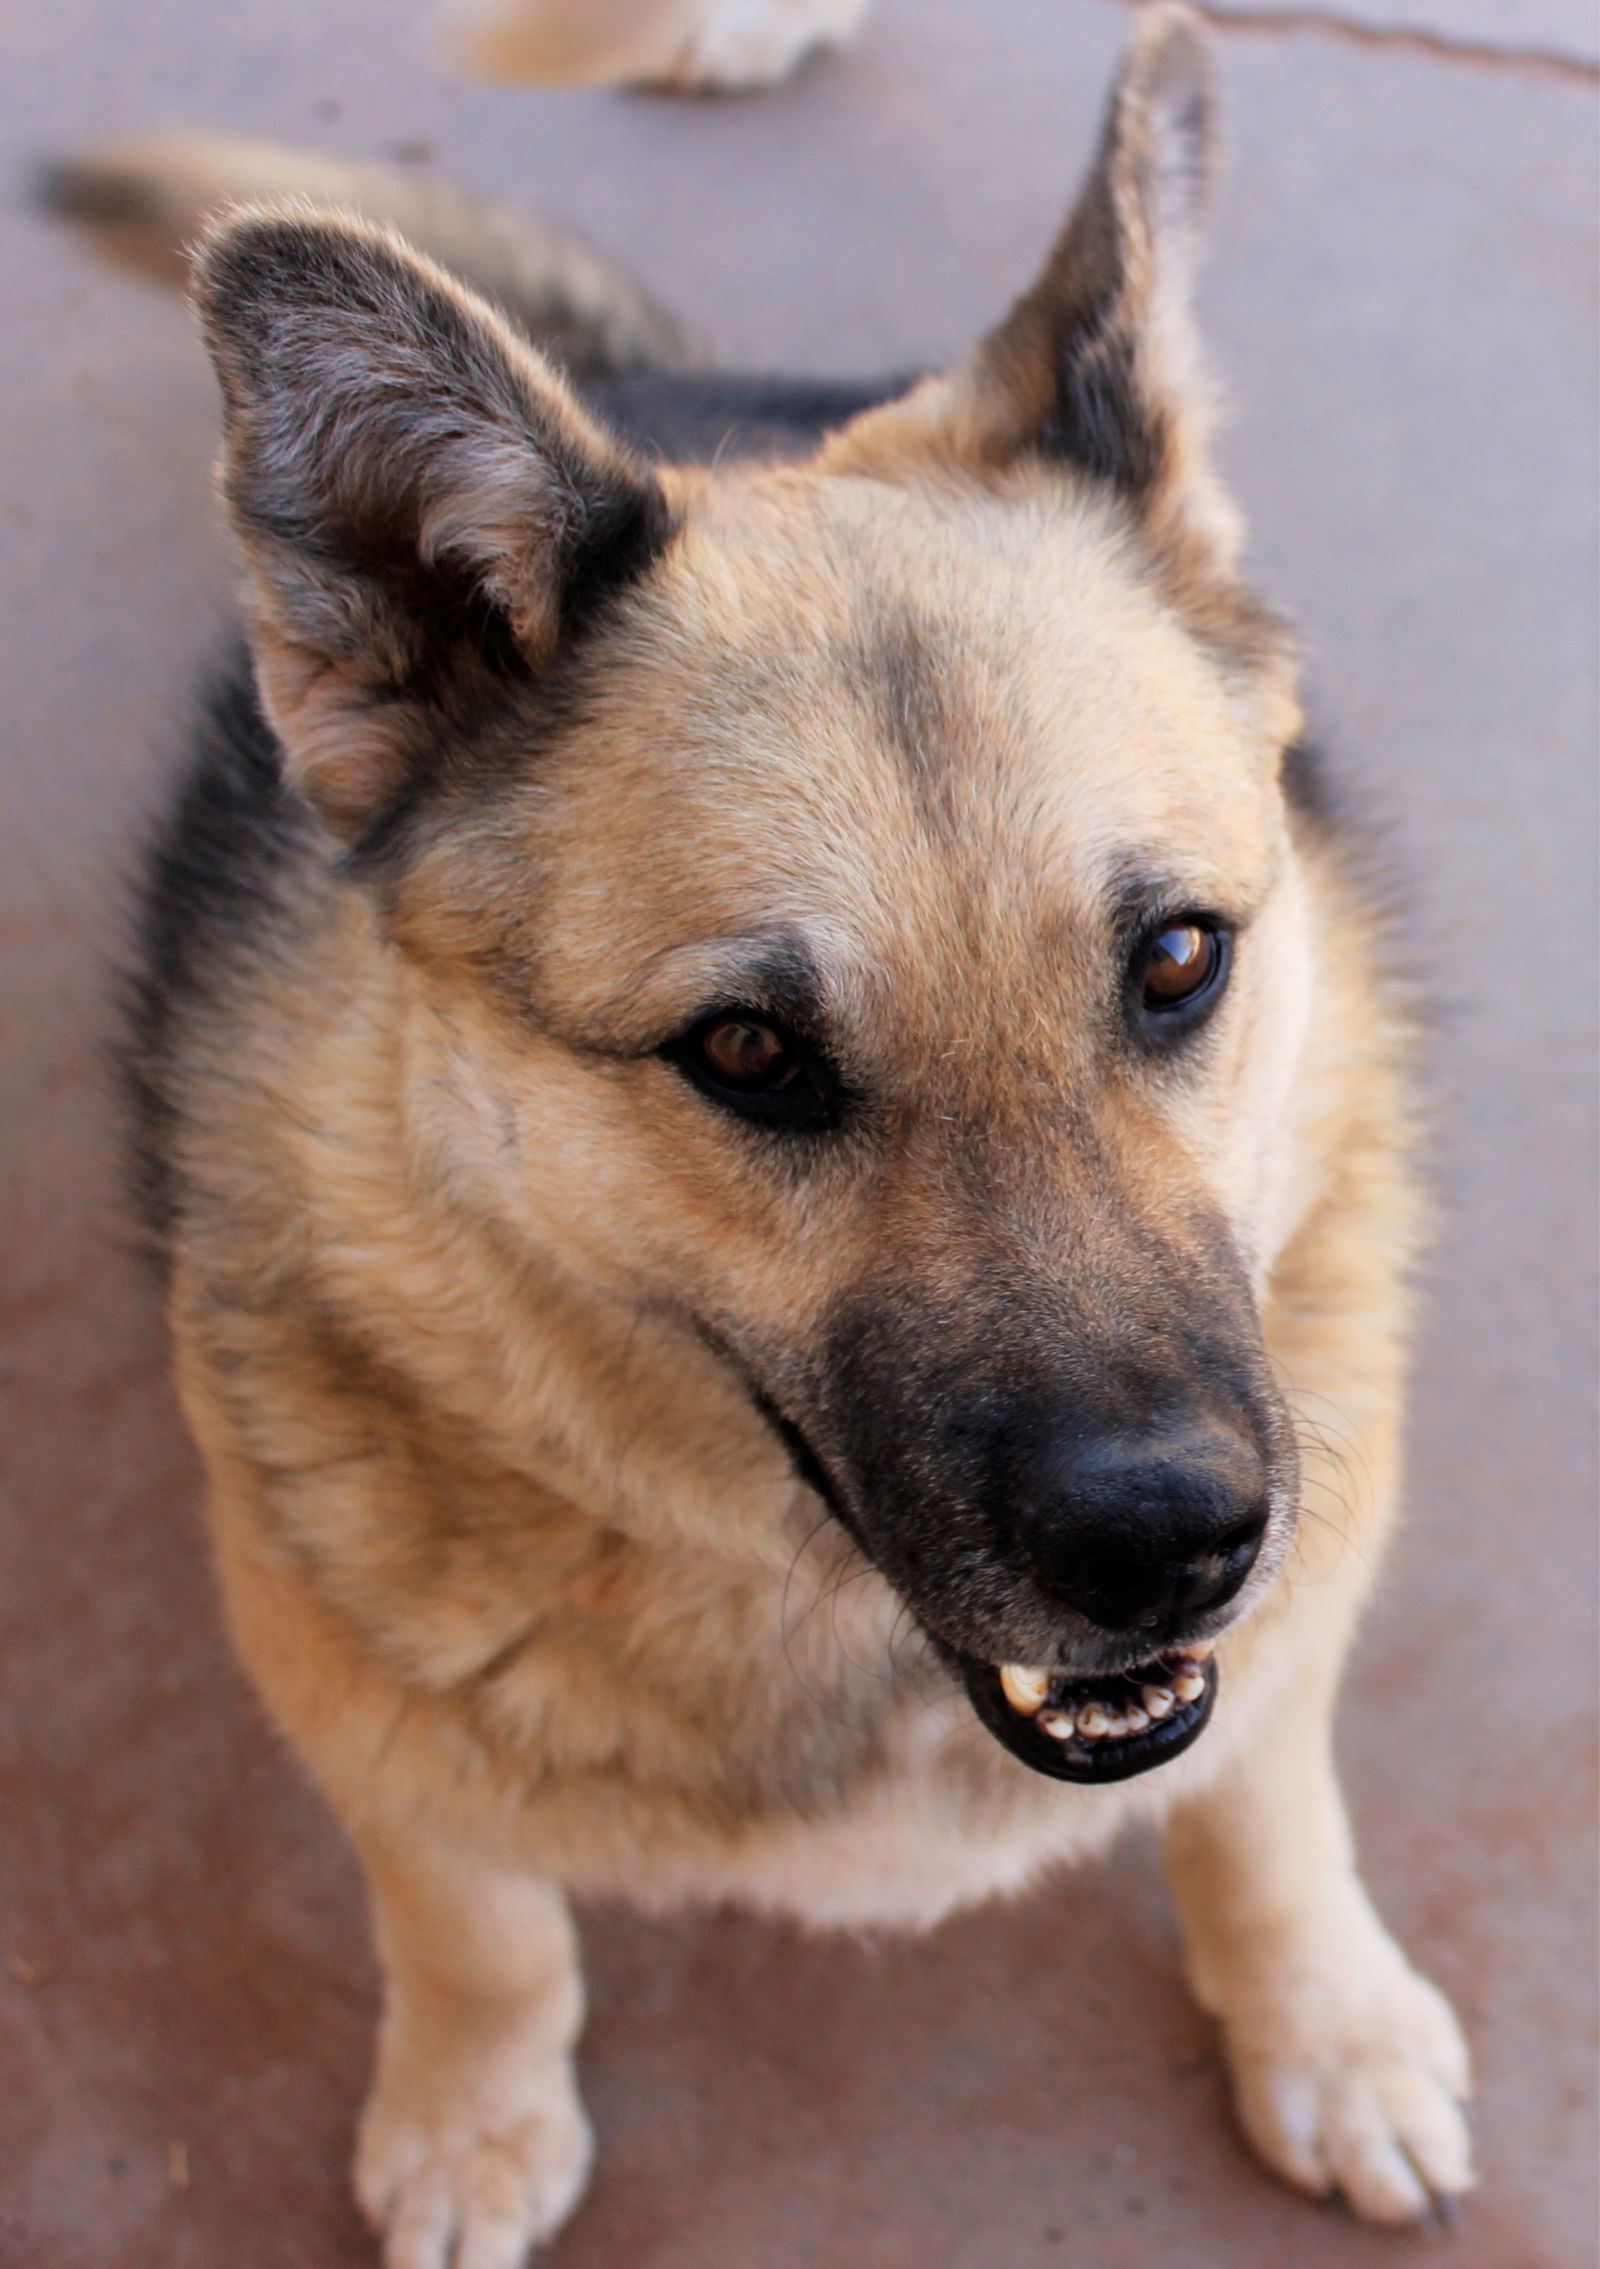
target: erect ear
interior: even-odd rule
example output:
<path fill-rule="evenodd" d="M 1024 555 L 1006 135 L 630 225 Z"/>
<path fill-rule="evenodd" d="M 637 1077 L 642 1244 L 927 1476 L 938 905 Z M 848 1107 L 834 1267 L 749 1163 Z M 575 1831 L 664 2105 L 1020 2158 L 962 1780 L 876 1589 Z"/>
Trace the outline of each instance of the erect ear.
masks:
<path fill-rule="evenodd" d="M 919 450 L 995 468 L 1025 457 L 1061 461 L 1121 496 L 1165 549 L 1207 556 L 1212 567 L 1231 574 L 1240 543 L 1240 526 L 1205 457 L 1207 405 L 1190 318 L 1190 292 L 1199 238 L 1215 175 L 1215 105 L 1207 35 L 1198 17 L 1180 5 L 1142 9 L 1088 180 L 1036 283 L 964 366 L 859 419 L 830 445 L 827 461 L 839 467 L 881 465 Z"/>
<path fill-rule="evenodd" d="M 230 217 L 197 257 L 197 305 L 225 398 L 222 487 L 250 569 L 258 682 L 296 783 L 339 831 L 352 835 L 420 779 L 448 736 L 463 732 L 514 683 L 546 669 L 587 608 L 640 572 L 671 533 L 667 505 L 652 475 L 596 427 L 552 369 L 485 304 L 388 233 L 330 215 L 267 210 Z"/>

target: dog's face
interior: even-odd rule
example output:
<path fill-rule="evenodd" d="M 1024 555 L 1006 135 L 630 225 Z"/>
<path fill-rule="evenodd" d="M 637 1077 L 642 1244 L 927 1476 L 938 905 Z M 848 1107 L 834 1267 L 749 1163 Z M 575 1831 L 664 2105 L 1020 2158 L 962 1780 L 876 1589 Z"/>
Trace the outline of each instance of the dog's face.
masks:
<path fill-rule="evenodd" d="M 1290 1090 L 1310 1021 L 1313 965 L 1278 773 L 1295 714 L 1282 638 L 1233 580 L 1234 529 L 1201 456 L 1176 294 L 1205 131 L 1196 51 L 1173 24 L 1135 49 L 1093 181 L 1041 284 L 967 369 L 857 423 L 806 467 L 651 475 L 622 456 L 491 316 L 385 242 L 329 224 L 263 219 L 234 224 L 209 253 L 201 293 L 230 404 L 229 489 L 256 573 L 261 681 L 292 766 L 380 897 L 451 1069 L 434 1082 L 438 1154 L 515 1231 L 700 1338 L 734 1369 L 835 1514 L 964 1674 L 980 1714 L 1029 1763 L 1074 1779 L 1113 1779 L 1177 1753 L 1205 1721 L 1207 1674 L 1182 1657 L 1234 1616 L 1280 1560 L 1296 1494 L 1292 1439 L 1266 1371 L 1256 1306 L 1295 1197 Z"/>

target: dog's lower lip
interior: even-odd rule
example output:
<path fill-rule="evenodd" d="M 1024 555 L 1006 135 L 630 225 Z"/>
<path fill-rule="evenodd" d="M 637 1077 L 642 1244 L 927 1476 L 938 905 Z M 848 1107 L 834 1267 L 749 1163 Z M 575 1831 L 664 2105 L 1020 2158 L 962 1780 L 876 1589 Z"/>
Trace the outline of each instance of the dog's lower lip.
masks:
<path fill-rule="evenodd" d="M 1007 1694 L 1016 1687 L 1015 1666 L 1007 1666 L 1008 1679 L 997 1666 L 962 1653 L 958 1661 L 970 1702 L 984 1727 L 1019 1761 L 1047 1776 L 1082 1784 L 1105 1784 L 1134 1777 L 1182 1754 L 1204 1730 L 1216 1699 L 1216 1662 L 1198 1650 L 1176 1650 L 1109 1676 L 1073 1679 L 1064 1674 L 1049 1679 L 1047 1695 L 1034 1706 L 1019 1706 Z M 1147 1692 L 1169 1697 L 1171 1706 L 1157 1715 L 1145 1707 Z M 1093 1731 L 1080 1731 L 1085 1714 Z"/>

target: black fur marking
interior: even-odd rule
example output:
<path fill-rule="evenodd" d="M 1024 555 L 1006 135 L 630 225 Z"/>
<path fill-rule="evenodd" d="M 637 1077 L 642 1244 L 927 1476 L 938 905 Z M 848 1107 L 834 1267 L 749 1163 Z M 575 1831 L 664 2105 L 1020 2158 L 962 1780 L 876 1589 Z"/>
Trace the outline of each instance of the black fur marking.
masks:
<path fill-rule="evenodd" d="M 1113 103 L 1094 170 L 1034 298 L 1034 322 L 1043 326 L 1052 363 L 1053 399 L 1039 436 L 1039 445 L 1136 502 L 1150 489 L 1159 471 L 1158 432 L 1136 369 L 1136 330 L 1141 312 L 1127 302 L 1127 249 L 1110 179 L 1115 160 L 1116 109 Z"/>
<path fill-rule="evenodd" d="M 1331 776 L 1324 751 L 1314 743 L 1302 739 L 1283 751 L 1280 778 L 1283 794 L 1292 812 L 1321 831 L 1337 832 L 1343 818 L 1343 796 Z"/>
<path fill-rule="evenodd" d="M 418 734 L 399 787 L 373 814 L 343 854 L 342 869 L 356 879 L 390 875 L 403 864 L 420 824 L 448 795 L 490 788 L 512 769 L 523 774 L 558 733 L 572 723 L 581 706 L 591 644 L 668 535 L 649 511 L 635 523 L 626 514 L 600 527 L 592 550 L 577 554 L 563 596 L 563 636 L 550 663 L 536 671 L 519 648 L 503 615 L 464 577 L 437 576 L 439 599 L 426 620 L 424 657 L 391 698 L 414 704 Z"/>
<path fill-rule="evenodd" d="M 420 762 L 412 767 L 412 776 L 398 794 L 383 805 L 341 856 L 340 869 L 354 881 L 390 879 L 404 866 L 424 814 L 432 807 L 434 784 L 429 766 Z"/>
<path fill-rule="evenodd" d="M 786 1416 L 761 1388 L 746 1382 L 752 1404 L 782 1442 L 801 1481 L 816 1494 L 831 1516 L 860 1549 L 860 1537 L 845 1498 L 800 1426 Z"/>
<path fill-rule="evenodd" d="M 903 606 L 877 606 L 865 612 L 857 638 L 839 653 L 838 666 L 864 701 L 871 727 L 899 758 L 923 816 L 946 838 L 959 824 L 950 791 L 950 768 L 972 749 L 976 729 L 959 694 L 961 672 L 949 664 L 957 630 L 921 620 Z"/>
<path fill-rule="evenodd" d="M 701 1002 L 677 1033 L 668 1036 L 667 1046 L 715 1013 L 730 1013 L 741 1007 L 769 1013 L 815 1046 L 826 1046 L 827 1036 L 819 971 L 802 933 L 785 925 L 753 944 L 749 959 L 737 968 L 730 965 L 719 977 L 715 997 Z"/>
<path fill-rule="evenodd" d="M 1160 477 L 1166 442 L 1165 421 L 1139 380 L 1138 335 L 1144 319 L 1142 308 L 1129 300 L 1126 245 L 1111 186 L 1115 114 L 1113 110 L 1095 169 L 1041 284 L 1032 296 L 1031 318 L 1051 359 L 1053 397 L 1036 442 L 1043 453 L 1063 459 L 1138 505 Z"/>
<path fill-rule="evenodd" d="M 278 747 L 259 706 L 248 656 L 240 644 L 202 692 L 190 763 L 177 798 L 152 844 L 134 921 L 135 957 L 126 985 L 121 1070 L 134 1117 L 134 1185 L 147 1224 L 160 1236 L 170 1228 L 175 1210 L 175 1175 L 170 1153 L 179 1118 L 171 1087 L 175 1051 L 186 1014 L 203 994 L 223 954 L 238 950 L 272 904 L 274 881 L 312 826 L 304 807 L 284 784 Z"/>
<path fill-rule="evenodd" d="M 653 479 L 621 482 L 590 490 L 584 497 L 584 511 L 568 535 L 560 565 L 562 635 L 571 639 L 585 631 L 619 593 L 641 578 L 674 537 L 675 523 L 665 498 Z"/>
<path fill-rule="evenodd" d="M 787 1416 L 773 1395 L 764 1387 L 750 1365 L 721 1330 L 689 1308 L 676 1311 L 710 1353 L 734 1375 L 750 1403 L 784 1447 L 799 1479 L 817 1495 L 834 1519 L 859 1548 L 860 1537 L 844 1494 L 801 1427 Z"/>
<path fill-rule="evenodd" d="M 1050 392 L 1035 445 L 1107 485 L 1137 508 L 1145 504 L 1170 462 L 1171 413 L 1141 363 L 1154 338 L 1151 298 L 1158 270 L 1186 267 L 1193 235 L 1209 196 L 1213 134 L 1211 80 L 1205 45 L 1192 26 L 1171 23 L 1132 59 L 1112 97 L 1089 178 L 1039 281 L 990 343 L 1003 383 L 1020 383 L 1031 401 L 1042 364 L 1048 368 Z"/>
<path fill-rule="evenodd" d="M 401 784 L 342 853 L 341 870 L 354 879 L 387 884 L 403 869 L 424 825 L 456 799 L 486 798 L 509 781 L 528 777 L 552 743 L 581 719 L 591 679 L 592 649 L 625 596 L 626 585 L 612 592 L 591 591 L 586 617 L 541 672 L 521 667 L 497 685 L 481 678 L 471 699 L 423 712 L 425 726 Z"/>
<path fill-rule="evenodd" d="M 659 374 L 592 381 L 584 387 L 584 396 L 612 429 L 644 452 L 683 462 L 707 462 L 728 458 L 777 458 L 807 453 L 825 435 L 861 412 L 894 399 L 915 381 L 910 376 L 870 381 L 829 382 L 714 374 L 678 376 Z"/>
<path fill-rule="evenodd" d="M 1067 345 L 1058 368 L 1054 406 L 1039 434 L 1039 445 L 1045 453 L 1063 458 L 1097 480 L 1104 481 L 1135 504 L 1150 493 L 1160 476 L 1163 455 L 1161 421 L 1138 387 L 1133 341 L 1100 318 L 1089 322 Z"/>

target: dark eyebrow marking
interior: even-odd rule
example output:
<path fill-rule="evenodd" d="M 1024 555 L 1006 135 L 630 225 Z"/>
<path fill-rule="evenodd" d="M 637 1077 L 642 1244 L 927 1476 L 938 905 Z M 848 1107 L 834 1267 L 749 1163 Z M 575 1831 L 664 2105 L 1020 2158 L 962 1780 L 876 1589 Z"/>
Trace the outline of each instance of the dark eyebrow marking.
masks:
<path fill-rule="evenodd" d="M 1118 863 L 1110 879 L 1107 902 L 1114 935 L 1129 946 L 1158 923 L 1200 914 L 1238 931 L 1247 926 L 1254 908 L 1220 900 L 1214 891 L 1196 887 L 1194 882 L 1154 869 L 1135 854 Z"/>
<path fill-rule="evenodd" d="M 861 615 L 856 633 L 836 651 L 841 674 L 862 705 L 872 730 L 898 757 L 921 812 L 942 833 L 952 832 L 959 823 L 950 793 L 952 764 L 971 754 L 978 730 L 976 718 L 959 693 L 959 674 L 952 655 L 955 633 L 924 621 L 903 605 L 870 605 Z"/>
<path fill-rule="evenodd" d="M 806 944 L 797 936 L 779 936 L 745 960 L 732 961 L 690 1014 L 675 1029 L 681 1032 L 722 1009 L 759 1008 L 808 1039 L 821 1039 L 826 1027 L 823 989 L 818 968 Z"/>
<path fill-rule="evenodd" d="M 549 1035 L 577 1054 L 622 1064 L 643 1061 L 675 1043 L 713 1015 L 742 1009 L 758 1011 L 819 1048 L 826 1048 L 829 1026 L 822 972 L 801 932 L 783 924 L 765 930 L 704 940 L 691 952 L 699 969 L 698 977 L 685 970 L 682 985 L 670 989 L 682 1006 L 670 1009 L 664 999 L 657 1014 L 643 1012 L 631 987 L 582 1023 L 543 1026 Z"/>

